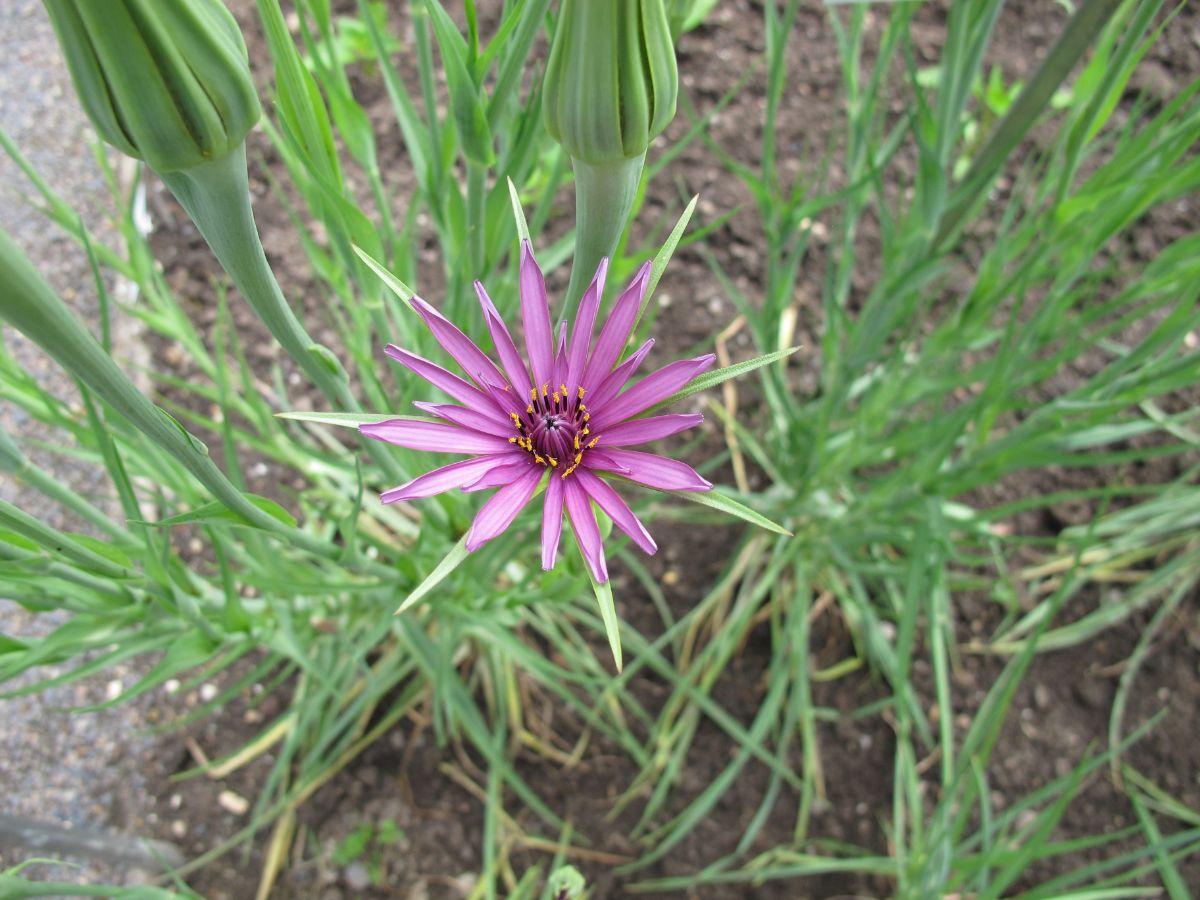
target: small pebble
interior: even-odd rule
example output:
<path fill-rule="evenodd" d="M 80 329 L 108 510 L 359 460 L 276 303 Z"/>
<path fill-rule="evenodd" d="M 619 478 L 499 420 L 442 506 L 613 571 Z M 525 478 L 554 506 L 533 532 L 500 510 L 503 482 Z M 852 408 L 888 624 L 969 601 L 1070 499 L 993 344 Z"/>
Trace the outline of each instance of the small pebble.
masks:
<path fill-rule="evenodd" d="M 250 804 L 248 800 L 236 792 L 229 790 L 222 790 L 218 796 L 218 802 L 220 806 L 228 812 L 238 816 L 243 815 L 248 811 Z"/>
<path fill-rule="evenodd" d="M 1033 691 L 1034 704 L 1037 709 L 1044 710 L 1049 708 L 1052 699 L 1050 690 L 1043 684 L 1039 683 L 1034 686 Z"/>
<path fill-rule="evenodd" d="M 356 860 L 347 865 L 344 871 L 344 879 L 348 887 L 357 891 L 362 891 L 366 889 L 370 886 L 370 874 L 365 864 L 361 861 Z"/>

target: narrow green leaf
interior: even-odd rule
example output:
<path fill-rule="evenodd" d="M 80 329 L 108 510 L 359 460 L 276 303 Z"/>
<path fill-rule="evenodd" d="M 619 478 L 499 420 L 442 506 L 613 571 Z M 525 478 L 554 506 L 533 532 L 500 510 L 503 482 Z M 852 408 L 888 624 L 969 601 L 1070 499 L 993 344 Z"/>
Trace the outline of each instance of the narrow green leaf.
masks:
<path fill-rule="evenodd" d="M 743 375 L 784 358 L 798 351 L 801 347 L 791 347 L 715 370 L 702 375 L 695 379 L 685 387 L 657 405 L 652 409 L 662 408 L 729 380 Z"/>
<path fill-rule="evenodd" d="M 650 280 L 646 294 L 647 299 L 652 296 L 694 212 L 699 198 L 698 194 L 692 198 L 664 243 L 654 258 L 652 265 Z"/>
<path fill-rule="evenodd" d="M 398 419 L 431 422 L 437 420 L 426 417 L 399 415 L 390 413 L 364 413 L 350 412 L 344 413 L 316 411 L 312 412 L 296 411 L 275 413 L 276 418 L 318 423 L 328 425 L 355 428 L 362 424 L 371 424 Z"/>
<path fill-rule="evenodd" d="M 583 568 L 587 571 L 593 588 L 613 656 L 617 672 L 621 672 L 623 668 L 623 658 L 619 630 L 619 623 L 617 618 L 612 590 L 611 581 L 597 582 L 585 560 Z M 581 558 L 583 557 L 582 547 L 579 547 Z"/>
<path fill-rule="evenodd" d="M 467 556 L 469 552 L 466 548 L 467 535 L 464 534 L 449 552 L 434 569 L 402 603 L 396 611 L 395 615 L 400 615 L 422 599 L 445 579 Z"/>
<path fill-rule="evenodd" d="M 190 630 L 175 638 L 167 648 L 161 660 L 138 682 L 112 699 L 86 707 L 75 707 L 74 712 L 95 712 L 135 698 L 180 673 L 200 666 L 209 660 L 220 648 L 213 640 L 197 630 Z"/>
<path fill-rule="evenodd" d="M 391 273 L 385 265 L 378 261 L 355 243 L 351 246 L 356 254 L 381 280 L 386 287 L 390 290 L 412 310 L 411 300 L 417 293 Z"/>
<path fill-rule="evenodd" d="M 683 499 L 721 511 L 772 532 L 790 537 L 793 533 L 753 510 L 714 488 L 708 492 L 690 492 L 678 491 L 666 492 Z"/>
<path fill-rule="evenodd" d="M 524 241 L 530 241 L 530 233 L 517 190 L 511 178 L 507 179 L 509 192 L 513 210 L 514 219 L 516 226 L 519 240 Z"/>
<path fill-rule="evenodd" d="M 257 527 L 219 502 L 214 501 L 205 504 L 193 510 L 153 522 L 141 521 L 135 523 L 162 527 L 171 527 L 183 524 L 227 523 Z M 253 505 L 273 518 L 290 527 L 295 527 L 297 523 L 293 516 L 277 503 L 265 497 L 247 493 L 243 496 Z"/>

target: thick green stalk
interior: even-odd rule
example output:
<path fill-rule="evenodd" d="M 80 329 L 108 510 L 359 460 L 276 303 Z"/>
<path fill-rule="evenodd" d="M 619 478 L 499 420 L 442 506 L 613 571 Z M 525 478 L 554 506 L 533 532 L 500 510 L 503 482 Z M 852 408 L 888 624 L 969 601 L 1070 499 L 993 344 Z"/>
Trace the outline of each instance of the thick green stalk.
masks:
<path fill-rule="evenodd" d="M 284 297 L 266 258 L 253 216 L 248 187 L 244 144 L 238 150 L 219 160 L 183 171 L 159 174 L 191 217 L 224 269 L 275 339 L 329 400 L 344 411 L 361 411 L 350 388 L 348 376 L 332 351 L 312 339 Z M 390 455 L 368 442 L 367 451 L 392 479 L 402 477 Z"/>
<path fill-rule="evenodd" d="M 63 367 L 102 398 L 151 441 L 171 455 L 200 481 L 218 501 L 253 525 L 279 535 L 313 553 L 328 558 L 336 558 L 339 550 L 296 528 L 288 526 L 251 503 L 210 459 L 206 445 L 143 395 L 45 281 L 4 229 L 0 229 L 0 315 L 42 348 Z"/>
<path fill-rule="evenodd" d="M 937 248 L 958 229 L 1011 152 L 1032 126 L 1046 105 L 1106 24 L 1122 0 L 1084 0 L 1071 18 L 1057 41 L 999 123 L 993 129 L 986 143 L 976 156 L 963 180 L 950 207 L 942 218 L 933 246 Z"/>
<path fill-rule="evenodd" d="M 161 177 L 186 210 L 235 284 L 275 339 L 328 398 L 348 410 L 356 409 L 345 372 L 330 351 L 312 340 L 283 296 L 263 251 L 250 204 L 246 170 L 245 145 L 220 160 L 179 172 L 159 173 Z"/>
<path fill-rule="evenodd" d="M 564 315 L 572 315 L 602 258 L 612 256 L 625 226 L 639 186 L 645 158 L 643 153 L 638 156 L 613 162 L 589 163 L 577 158 L 572 159 L 576 184 L 576 229 L 575 252 Z"/>

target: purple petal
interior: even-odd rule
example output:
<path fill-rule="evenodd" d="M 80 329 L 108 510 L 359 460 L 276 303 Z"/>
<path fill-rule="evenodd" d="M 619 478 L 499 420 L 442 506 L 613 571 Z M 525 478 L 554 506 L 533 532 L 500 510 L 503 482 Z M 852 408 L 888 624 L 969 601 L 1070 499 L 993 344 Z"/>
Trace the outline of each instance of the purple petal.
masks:
<path fill-rule="evenodd" d="M 507 528 L 526 505 L 533 495 L 542 476 L 543 468 L 535 466 L 529 468 L 526 473 L 497 491 L 484 505 L 476 516 L 468 533 L 466 547 L 468 551 L 473 551 L 486 542 L 501 534 Z"/>
<path fill-rule="evenodd" d="M 493 435 L 505 437 L 516 432 L 511 419 L 505 421 L 489 407 L 484 409 L 470 408 L 448 404 L 431 403 L 422 401 L 414 401 L 413 405 L 423 411 L 460 426 Z"/>
<path fill-rule="evenodd" d="M 478 477 L 482 473 L 495 470 L 497 466 L 497 456 L 484 456 L 461 461 L 430 471 L 398 487 L 386 491 L 381 494 L 381 501 L 385 503 L 429 497 L 463 485 Z"/>
<path fill-rule="evenodd" d="M 553 358 L 553 343 L 548 301 L 543 275 L 536 262 L 529 241 L 522 241 L 520 264 L 520 291 L 527 355 L 530 360 L 536 388 L 549 382 Z"/>
<path fill-rule="evenodd" d="M 592 469 L 606 471 L 628 476 L 629 470 L 602 448 L 596 448 L 588 451 L 584 456 L 583 465 Z"/>
<path fill-rule="evenodd" d="M 483 454 L 511 451 L 513 447 L 506 439 L 453 425 L 439 423 L 399 419 L 394 419 L 377 423 L 361 424 L 358 429 L 366 436 L 410 449 L 465 454 Z"/>
<path fill-rule="evenodd" d="M 548 571 L 554 567 L 561 536 L 563 509 L 564 478 L 558 477 L 552 472 L 548 480 L 544 501 L 542 536 L 542 568 Z"/>
<path fill-rule="evenodd" d="M 540 468 L 533 459 L 522 451 L 516 451 L 520 455 L 506 464 L 497 463 L 489 470 L 481 474 L 473 480 L 463 485 L 462 490 L 467 493 L 493 488 L 502 487 L 516 480 L 528 467 L 533 466 Z"/>
<path fill-rule="evenodd" d="M 568 369 L 567 352 L 566 348 L 567 342 L 567 326 L 565 320 L 560 326 L 558 346 L 551 371 L 551 390 L 554 390 L 557 386 L 565 384 Z"/>
<path fill-rule="evenodd" d="M 573 328 L 568 357 L 568 369 L 567 382 L 572 389 L 577 386 L 586 366 L 588 352 L 592 337 L 597 313 L 603 293 L 609 260 L 605 256 L 600 262 L 591 284 L 581 300 Z"/>
<path fill-rule="evenodd" d="M 649 375 L 592 415 L 592 430 L 598 432 L 611 425 L 632 417 L 669 397 L 698 375 L 711 366 L 715 359 L 713 353 L 690 360 L 681 360 L 670 364 Z"/>
<path fill-rule="evenodd" d="M 653 539 L 642 523 L 615 490 L 601 479 L 585 468 L 576 469 L 573 477 L 579 478 L 581 485 L 587 493 L 625 534 L 647 554 L 652 555 L 656 552 L 657 547 Z"/>
<path fill-rule="evenodd" d="M 648 286 L 651 264 L 646 262 L 631 283 L 617 300 L 600 333 L 581 381 L 585 388 L 596 386 L 611 370 L 624 348 L 637 317 Z"/>
<path fill-rule="evenodd" d="M 457 327 L 421 298 L 413 296 L 412 301 L 413 305 L 439 343 L 470 377 L 480 384 L 489 381 L 496 383 L 502 383 L 506 380 L 491 360 Z"/>
<path fill-rule="evenodd" d="M 609 428 L 602 434 L 600 444 L 606 447 L 614 447 L 634 445 L 660 439 L 697 426 L 703 422 L 703 416 L 698 414 L 668 414 L 642 419 L 627 421 Z"/>
<path fill-rule="evenodd" d="M 655 489 L 667 491 L 687 491 L 704 492 L 712 489 L 712 484 L 700 476 L 694 469 L 682 462 L 653 454 L 638 451 L 611 449 L 601 453 L 596 449 L 584 454 L 583 465 L 589 468 L 614 471 L 629 479 Z"/>
<path fill-rule="evenodd" d="M 579 482 L 570 478 L 560 479 L 563 483 L 566 509 L 583 555 L 596 581 L 602 583 L 608 581 L 608 576 L 601 538 L 589 496 Z"/>
<path fill-rule="evenodd" d="M 603 380 L 597 390 L 588 393 L 586 400 L 591 408 L 599 409 L 610 400 L 625 386 L 632 374 L 641 364 L 654 345 L 654 339 L 649 339 L 633 354 L 624 361 Z"/>
<path fill-rule="evenodd" d="M 485 406 L 493 402 L 490 397 L 458 376 L 421 357 L 390 343 L 385 349 L 386 354 L 431 384 L 465 405 L 477 407 Z M 508 408 L 498 407 L 501 413 L 506 414 Z"/>
<path fill-rule="evenodd" d="M 509 383 L 518 393 L 524 393 L 532 383 L 524 360 L 519 353 L 504 321 L 480 282 L 476 280 L 474 284 L 477 296 L 483 309 L 486 323 L 508 378 Z"/>

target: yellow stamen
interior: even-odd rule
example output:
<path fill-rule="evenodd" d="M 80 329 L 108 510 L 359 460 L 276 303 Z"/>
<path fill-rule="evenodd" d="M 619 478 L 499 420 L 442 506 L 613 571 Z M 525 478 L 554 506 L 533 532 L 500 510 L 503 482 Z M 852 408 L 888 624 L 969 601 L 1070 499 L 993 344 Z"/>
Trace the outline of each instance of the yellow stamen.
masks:
<path fill-rule="evenodd" d="M 565 384 L 560 384 L 560 389 L 561 393 L 564 398 L 568 395 L 568 392 Z"/>
<path fill-rule="evenodd" d="M 578 398 L 581 402 L 583 400 L 585 393 L 585 389 L 580 385 L 577 390 L 578 390 Z"/>
<path fill-rule="evenodd" d="M 587 422 L 588 421 L 590 420 L 590 414 L 586 412 L 583 416 L 583 421 Z"/>
<path fill-rule="evenodd" d="M 582 434 L 586 435 L 591 433 L 590 432 L 590 428 L 586 424 L 582 430 Z"/>
<path fill-rule="evenodd" d="M 574 461 L 577 466 L 581 462 L 582 456 L 582 452 L 575 454 Z"/>
<path fill-rule="evenodd" d="M 563 471 L 561 478 L 565 478 L 569 475 L 577 468 L 577 464 L 571 466 Z"/>
<path fill-rule="evenodd" d="M 586 407 L 581 401 L 578 406 L 579 411 L 584 412 L 586 412 Z"/>
<path fill-rule="evenodd" d="M 540 455 L 535 452 L 534 455 L 535 462 L 541 464 L 545 465 L 545 461 Z"/>
<path fill-rule="evenodd" d="M 534 405 L 530 404 L 526 406 L 526 413 L 529 414 L 533 414 L 534 410 L 533 406 Z"/>
<path fill-rule="evenodd" d="M 548 457 L 551 467 L 557 468 L 558 464 L 558 460 L 552 456 Z"/>
<path fill-rule="evenodd" d="M 531 390 L 531 401 L 537 401 L 537 391 L 535 386 Z"/>
<path fill-rule="evenodd" d="M 518 437 L 514 436 L 508 439 L 508 442 L 514 444 L 518 443 Z"/>
<path fill-rule="evenodd" d="M 587 449 L 591 449 L 596 446 L 601 436 L 597 436 L 591 440 L 587 445 Z"/>
<path fill-rule="evenodd" d="M 557 391 L 553 394 L 553 399 L 556 406 L 562 401 L 560 395 Z"/>
<path fill-rule="evenodd" d="M 579 436 L 577 433 L 574 438 L 574 449 L 578 451 L 580 448 L 580 441 Z"/>
<path fill-rule="evenodd" d="M 548 390 L 549 384 L 547 383 L 542 386 L 542 394 L 543 398 L 548 397 Z"/>

